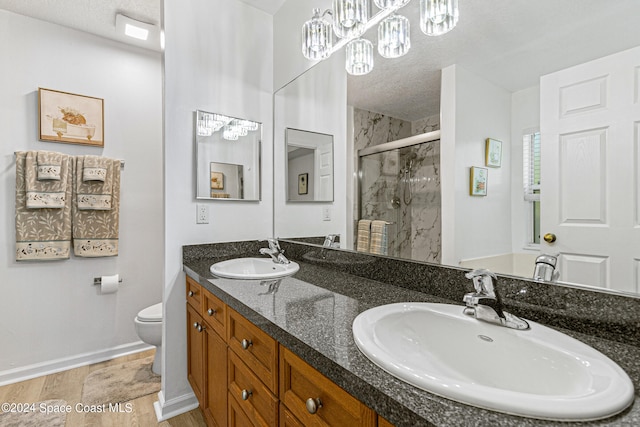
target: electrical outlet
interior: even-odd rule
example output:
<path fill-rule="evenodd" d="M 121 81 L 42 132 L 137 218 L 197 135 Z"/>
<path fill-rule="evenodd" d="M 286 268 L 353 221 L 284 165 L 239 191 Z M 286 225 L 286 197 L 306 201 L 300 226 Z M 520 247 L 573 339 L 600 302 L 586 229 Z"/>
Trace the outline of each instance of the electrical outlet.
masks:
<path fill-rule="evenodd" d="M 323 207 L 322 210 L 322 220 L 325 221 L 331 221 L 331 208 L 329 207 Z"/>
<path fill-rule="evenodd" d="M 197 204 L 197 214 L 196 223 L 199 224 L 208 224 L 209 222 L 209 206 L 205 204 Z"/>

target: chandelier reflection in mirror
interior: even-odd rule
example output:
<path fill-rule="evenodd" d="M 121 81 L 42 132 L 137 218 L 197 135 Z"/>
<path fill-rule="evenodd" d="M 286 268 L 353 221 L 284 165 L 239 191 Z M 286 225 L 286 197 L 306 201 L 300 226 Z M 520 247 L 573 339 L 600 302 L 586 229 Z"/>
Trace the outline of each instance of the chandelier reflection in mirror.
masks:
<path fill-rule="evenodd" d="M 259 123 L 248 120 L 234 118 L 219 114 L 202 112 L 198 112 L 197 123 L 197 132 L 198 136 L 211 136 L 214 132 L 222 131 L 223 139 L 231 141 L 238 140 L 239 137 L 248 135 L 248 132 L 258 131 Z"/>
<path fill-rule="evenodd" d="M 378 53 L 385 58 L 398 58 L 406 54 L 410 48 L 410 24 L 407 18 L 396 13 L 399 9 L 408 4 L 410 0 L 373 0 L 375 5 L 381 10 L 374 17 L 369 17 L 369 0 L 333 0 L 332 8 L 321 13 L 319 9 L 313 9 L 313 17 L 302 26 L 302 53 L 308 60 L 323 60 L 346 44 L 346 70 L 351 75 L 365 75 L 373 69 L 372 43 L 360 37 L 370 28 L 378 24 Z M 455 27 L 458 21 L 458 0 L 420 0 L 420 27 L 422 32 L 429 36 L 438 36 L 446 33 Z M 333 33 L 341 40 L 333 45 Z M 333 25 L 325 16 L 332 16 Z"/>

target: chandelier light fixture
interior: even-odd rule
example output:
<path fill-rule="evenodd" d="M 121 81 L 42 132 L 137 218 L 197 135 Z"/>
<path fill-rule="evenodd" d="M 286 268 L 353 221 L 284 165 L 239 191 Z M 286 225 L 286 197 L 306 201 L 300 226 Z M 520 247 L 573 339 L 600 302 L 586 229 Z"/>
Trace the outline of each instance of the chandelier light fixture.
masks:
<path fill-rule="evenodd" d="M 250 120 L 238 119 L 219 114 L 203 112 L 199 111 L 197 119 L 197 136 L 211 136 L 216 132 L 221 131 L 223 139 L 233 141 L 237 140 L 242 136 L 247 136 L 249 132 L 258 131 L 259 124 Z"/>
<path fill-rule="evenodd" d="M 321 60 L 329 58 L 333 53 L 345 45 L 347 73 L 354 75 L 365 75 L 373 69 L 373 43 L 360 37 L 369 29 L 378 24 L 378 53 L 385 58 L 398 58 L 406 54 L 410 48 L 410 21 L 396 12 L 412 0 L 373 0 L 374 4 L 381 10 L 370 19 L 369 14 L 369 0 L 333 0 L 332 9 L 328 9 L 321 14 L 319 9 L 313 9 L 312 19 L 306 22 L 302 28 L 302 53 L 308 60 Z M 458 0 L 420 0 L 420 27 L 423 33 L 429 36 L 443 35 L 455 27 L 458 21 Z M 340 39 L 335 45 L 333 41 L 333 33 Z M 332 23 L 326 16 L 332 16 Z"/>

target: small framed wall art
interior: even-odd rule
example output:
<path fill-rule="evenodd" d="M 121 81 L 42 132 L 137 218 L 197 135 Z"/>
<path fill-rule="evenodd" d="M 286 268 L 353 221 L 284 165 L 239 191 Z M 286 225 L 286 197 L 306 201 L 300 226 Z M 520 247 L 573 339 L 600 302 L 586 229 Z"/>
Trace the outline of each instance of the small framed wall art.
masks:
<path fill-rule="evenodd" d="M 224 174 L 221 172 L 212 171 L 210 172 L 211 180 L 211 189 L 214 190 L 224 190 Z"/>
<path fill-rule="evenodd" d="M 502 142 L 498 140 L 487 138 L 485 148 L 485 165 L 489 167 L 501 167 L 502 147 Z"/>
<path fill-rule="evenodd" d="M 488 169 L 479 167 L 470 167 L 470 196 L 487 196 L 487 187 Z"/>
<path fill-rule="evenodd" d="M 39 88 L 39 139 L 43 141 L 70 143 L 103 147 L 104 143 L 104 99 L 96 98 L 48 89 Z"/>
<path fill-rule="evenodd" d="M 298 193 L 299 195 L 303 195 L 308 194 L 308 173 L 303 173 L 298 175 Z"/>

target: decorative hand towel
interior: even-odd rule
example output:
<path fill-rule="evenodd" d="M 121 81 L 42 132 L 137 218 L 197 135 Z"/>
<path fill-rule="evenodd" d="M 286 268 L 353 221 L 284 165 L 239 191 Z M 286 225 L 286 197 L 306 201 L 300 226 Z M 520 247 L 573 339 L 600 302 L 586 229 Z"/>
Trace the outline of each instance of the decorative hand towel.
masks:
<path fill-rule="evenodd" d="M 358 227 L 357 252 L 369 252 L 370 242 L 371 220 L 362 219 L 358 221 Z"/>
<path fill-rule="evenodd" d="M 26 195 L 26 207 L 30 209 L 51 208 L 64 208 L 67 203 L 66 187 L 72 176 L 68 173 L 72 168 L 69 156 L 60 154 L 61 158 L 61 162 L 60 173 L 61 179 L 57 180 L 38 180 L 38 165 L 37 160 L 39 152 L 33 151 L 27 151 L 24 163 L 24 180 Z"/>
<path fill-rule="evenodd" d="M 72 228 L 71 223 L 72 177 L 72 160 L 69 156 L 63 155 L 61 163 L 61 178 L 59 182 L 65 184 L 64 191 L 64 199 L 68 201 L 62 208 L 54 209 L 32 209 L 27 207 L 26 176 L 26 166 L 27 152 L 17 152 L 16 157 L 16 206 L 15 210 L 16 246 L 16 261 L 33 260 L 44 260 L 67 259 L 70 255 Z M 28 153 L 32 159 L 36 156 L 35 152 Z"/>
<path fill-rule="evenodd" d="M 37 151 L 37 180 L 60 180 L 61 176 L 61 167 L 63 155 L 60 153 L 44 151 Z"/>
<path fill-rule="evenodd" d="M 387 234 L 387 227 L 388 223 L 386 221 L 378 220 L 374 220 L 371 224 L 371 243 L 370 252 L 376 254 L 387 255 L 388 251 L 387 244 L 388 239 Z"/>
<path fill-rule="evenodd" d="M 85 157 L 79 156 L 75 160 L 74 194 L 72 206 L 73 222 L 73 243 L 74 255 L 82 257 L 95 257 L 118 256 L 120 185 L 120 160 L 109 159 L 107 176 L 104 183 L 99 181 L 89 182 L 84 182 L 82 171 Z M 84 201 L 79 192 L 90 198 L 95 193 L 104 196 L 103 192 L 109 187 L 109 198 L 110 210 L 81 207 Z"/>
<path fill-rule="evenodd" d="M 110 159 L 99 156 L 94 156 L 88 155 L 84 157 L 84 165 L 82 171 L 82 177 L 83 181 L 105 181 L 108 173 L 108 166 Z"/>
<path fill-rule="evenodd" d="M 75 193 L 78 209 L 83 210 L 108 210 L 112 209 L 112 197 L 114 174 L 114 170 L 120 173 L 120 163 L 116 160 L 105 158 L 100 158 L 100 163 L 104 168 L 87 167 L 87 161 L 90 164 L 99 164 L 96 160 L 97 156 L 78 156 L 76 159 L 76 181 Z M 93 175 L 96 169 L 104 169 L 106 174 L 104 180 L 93 179 L 89 180 L 85 179 L 89 175 Z M 88 169 L 93 172 L 84 173 Z"/>

